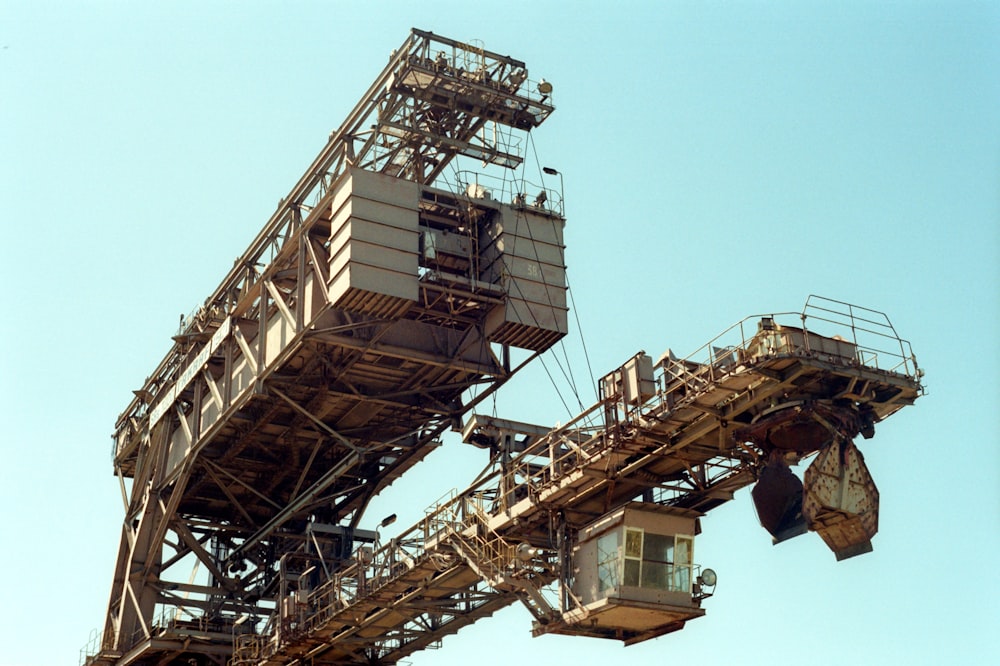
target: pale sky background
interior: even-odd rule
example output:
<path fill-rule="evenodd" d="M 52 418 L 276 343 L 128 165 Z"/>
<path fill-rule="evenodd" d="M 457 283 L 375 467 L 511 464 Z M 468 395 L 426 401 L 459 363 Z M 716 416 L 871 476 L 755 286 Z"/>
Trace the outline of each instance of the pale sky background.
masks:
<path fill-rule="evenodd" d="M 103 624 L 123 509 L 110 458 L 114 420 L 168 348 L 178 320 L 210 293 L 414 26 L 524 59 L 532 77 L 552 80 L 557 111 L 533 136 L 540 161 L 565 174 L 569 279 L 579 319 L 565 346 L 578 378 L 588 374 L 580 349 L 581 332 L 598 376 L 639 351 L 688 353 L 745 315 L 799 309 L 811 292 L 886 312 L 926 370 L 927 396 L 879 426 L 875 439 L 859 443 L 882 495 L 880 528 L 873 553 L 840 563 L 813 533 L 775 547 L 756 521 L 748 490 L 704 519 L 694 558 L 720 575 L 706 614 L 683 631 L 632 647 L 585 638 L 530 638 L 530 615 L 518 605 L 444 640 L 442 649 L 412 656 L 412 666 L 543 664 L 1000 664 L 1000 444 L 997 400 L 1000 396 L 1000 5 L 995 2 L 283 2 L 0 2 L 0 279 L 5 295 L 0 336 L 0 475 L 0 666 L 74 664 L 92 629 Z M 392 510 L 411 518 L 453 486 L 465 486 L 486 460 L 453 438 L 381 499 L 369 512 L 369 527 Z M 497 399 L 500 416 L 552 425 L 569 417 L 540 367 Z"/>

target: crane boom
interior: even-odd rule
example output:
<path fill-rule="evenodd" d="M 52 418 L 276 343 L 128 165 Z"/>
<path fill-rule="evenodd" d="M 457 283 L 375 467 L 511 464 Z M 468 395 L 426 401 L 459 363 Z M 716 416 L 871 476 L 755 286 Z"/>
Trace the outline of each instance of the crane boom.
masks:
<path fill-rule="evenodd" d="M 460 172 L 442 175 L 456 158 L 471 158 L 508 171 L 521 163 L 514 138 L 544 122 L 554 107 L 534 88 L 522 61 L 415 29 L 211 296 L 183 324 L 168 354 L 142 386 L 116 423 L 114 465 L 124 487 L 131 481 L 120 549 L 98 660 L 137 663 L 187 652 L 206 655 L 228 653 L 232 636 L 187 650 L 159 641 L 156 628 L 165 621 L 221 628 L 245 611 L 264 612 L 282 591 L 281 557 L 304 548 L 321 547 L 334 561 L 349 557 L 353 543 L 371 536 L 358 525 L 368 501 L 439 445 L 440 435 L 517 372 L 508 351 L 510 344 L 540 354 L 567 332 L 560 192 L 521 180 L 479 181 Z M 547 205 L 501 204 L 488 191 L 509 201 L 530 185 Z M 198 584 L 177 572 L 194 559 L 209 577 Z M 304 531 L 313 524 L 330 527 L 322 536 Z"/>
<path fill-rule="evenodd" d="M 803 313 L 747 318 L 686 359 L 678 359 L 668 350 L 653 367 L 641 352 L 602 380 L 602 398 L 567 424 L 550 430 L 493 417 L 475 416 L 464 426 L 464 440 L 493 450 L 493 472 L 428 509 L 424 518 L 387 543 L 357 552 L 354 562 L 314 589 L 305 585 L 261 632 L 238 637 L 234 664 L 339 663 L 354 657 L 360 641 L 368 658 L 391 664 L 505 605 L 522 601 L 533 614 L 535 635 L 554 633 L 618 639 L 630 644 L 681 629 L 687 621 L 705 614 L 700 604 L 712 589 L 690 552 L 686 563 L 675 562 L 665 587 L 675 596 L 657 603 L 620 597 L 610 610 L 602 598 L 586 601 L 582 570 L 588 563 L 582 553 L 588 531 L 604 532 L 628 515 L 691 519 L 733 498 L 733 492 L 758 480 L 782 434 L 791 426 L 819 424 L 819 436 L 803 436 L 783 454 L 799 459 L 821 453 L 810 471 L 837 451 L 854 449 L 851 439 L 911 403 L 921 394 L 917 370 L 907 343 L 898 338 L 884 317 L 872 339 L 884 342 L 878 348 L 838 335 L 858 328 L 860 308 L 812 297 Z M 874 531 L 859 535 L 853 544 L 835 539 L 856 518 L 847 506 L 810 524 L 840 557 L 862 553 Z M 832 337 L 814 332 L 812 322 L 832 330 Z M 844 318 L 838 322 L 828 318 L 833 311 Z M 559 588 L 554 596 L 546 588 L 555 583 Z M 798 326 L 778 323 L 791 318 Z"/>
<path fill-rule="evenodd" d="M 801 313 L 746 318 L 686 359 L 667 351 L 655 362 L 642 351 L 600 380 L 598 402 L 555 429 L 475 413 L 475 407 L 568 332 L 561 190 L 507 175 L 524 163 L 517 142 L 552 114 L 551 83 L 530 81 L 524 62 L 415 29 L 203 306 L 184 321 L 170 350 L 117 420 L 113 464 L 126 493 L 124 524 L 104 629 L 86 653 L 87 664 L 213 663 L 240 666 L 280 664 L 393 663 L 518 600 L 529 609 L 534 632 L 592 636 L 634 643 L 680 629 L 705 612 L 701 603 L 713 593 L 716 575 L 694 560 L 698 518 L 752 483 L 760 520 L 778 542 L 809 530 L 818 532 L 840 559 L 868 551 L 877 526 L 878 493 L 852 440 L 916 399 L 923 389 L 912 352 L 881 313 L 813 296 Z M 423 519 L 387 542 L 361 522 L 370 500 L 434 450 L 448 429 L 460 431 L 464 442 L 490 451 L 487 472 L 430 508 Z M 788 467 L 814 455 L 817 459 L 800 482 Z M 483 174 L 457 169 L 464 160 L 475 160 Z"/>

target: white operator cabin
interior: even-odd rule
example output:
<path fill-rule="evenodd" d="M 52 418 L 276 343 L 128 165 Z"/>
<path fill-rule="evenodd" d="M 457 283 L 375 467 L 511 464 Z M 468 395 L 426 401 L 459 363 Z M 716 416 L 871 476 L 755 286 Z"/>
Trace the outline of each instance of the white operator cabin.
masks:
<path fill-rule="evenodd" d="M 694 541 L 700 513 L 691 510 L 638 502 L 628 504 L 608 514 L 581 530 L 573 555 L 574 582 L 571 589 L 580 606 L 563 615 L 563 621 L 573 625 L 590 625 L 596 635 L 617 635 L 628 644 L 680 629 L 687 620 L 702 616 L 701 600 L 707 595 L 703 588 L 714 584 L 714 574 L 701 578 L 700 566 L 694 561 Z"/>

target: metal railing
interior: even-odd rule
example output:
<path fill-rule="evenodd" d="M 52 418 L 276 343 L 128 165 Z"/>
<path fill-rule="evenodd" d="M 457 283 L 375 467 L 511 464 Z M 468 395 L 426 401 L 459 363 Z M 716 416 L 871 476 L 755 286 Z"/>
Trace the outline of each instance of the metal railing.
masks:
<path fill-rule="evenodd" d="M 408 530 L 384 544 L 376 543 L 374 548 L 363 547 L 356 552 L 353 563 L 333 575 L 330 580 L 308 593 L 304 603 L 295 597 L 284 610 L 280 605 L 261 634 L 244 634 L 234 638 L 234 656 L 248 663 L 251 658 L 268 659 L 280 651 L 284 644 L 322 628 L 337 616 L 360 604 L 379 602 L 380 592 L 418 566 L 427 566 L 442 571 L 464 564 L 476 571 L 482 582 L 494 589 L 515 592 L 515 588 L 524 589 L 511 581 L 533 567 L 528 558 L 519 556 L 518 546 L 511 543 L 489 528 L 488 498 L 483 495 L 469 492 L 462 494 L 452 491 L 426 511 L 424 518 Z"/>
<path fill-rule="evenodd" d="M 417 566 L 428 564 L 442 571 L 464 563 L 477 570 L 484 583 L 496 587 L 518 568 L 517 547 L 489 528 L 491 518 L 527 499 L 537 504 L 548 490 L 556 488 L 562 478 L 605 460 L 615 443 L 605 419 L 616 399 L 603 399 L 562 426 L 537 439 L 502 468 L 496 470 L 459 495 L 454 490 L 430 507 L 422 520 L 385 544 L 376 542 L 372 549 L 359 549 L 353 563 L 333 575 L 329 581 L 311 591 L 297 612 L 296 631 L 314 631 L 351 606 L 376 600 L 379 591 Z M 899 337 L 888 318 L 881 312 L 811 295 L 802 312 L 789 312 L 744 318 L 683 359 L 676 358 L 668 351 L 655 366 L 659 371 L 657 393 L 637 408 L 640 412 L 663 407 L 667 392 L 679 384 L 689 390 L 685 400 L 752 366 L 756 360 L 777 355 L 816 356 L 825 362 L 915 378 L 922 376 L 908 342 Z M 245 650 L 258 650 L 267 659 L 281 648 L 274 635 L 250 634 L 256 638 L 242 638 Z M 699 566 L 675 565 L 669 576 L 687 573 L 688 586 L 698 578 Z M 279 634 L 277 638 L 283 641 L 291 634 Z"/>
<path fill-rule="evenodd" d="M 78 663 L 82 666 L 89 663 L 92 659 L 98 655 L 103 648 L 103 632 L 97 629 L 91 631 L 87 642 L 80 650 Z"/>
<path fill-rule="evenodd" d="M 688 356 L 678 359 L 668 350 L 654 366 L 660 372 L 655 378 L 656 392 L 641 405 L 625 406 L 626 419 L 653 411 L 676 410 L 723 383 L 726 378 L 744 371 L 757 360 L 779 355 L 817 357 L 832 364 L 853 368 L 860 367 L 915 379 L 922 376 L 908 341 L 899 337 L 886 316 L 876 311 L 811 295 L 803 311 L 751 316 L 736 323 Z M 501 484 L 500 508 L 505 510 L 527 497 L 538 499 L 543 490 L 584 467 L 597 464 L 609 453 L 607 431 L 614 425 L 607 420 L 615 413 L 616 399 L 604 399 L 568 423 L 539 439 L 513 460 L 505 475 L 511 479 L 506 490 Z M 732 473 L 732 464 L 726 460 L 705 463 L 719 466 L 722 474 Z"/>
<path fill-rule="evenodd" d="M 918 379 L 922 375 L 909 342 L 899 337 L 887 316 L 881 312 L 818 296 L 810 296 L 802 312 L 789 312 L 747 317 L 733 325 L 688 356 L 678 359 L 668 349 L 657 364 L 663 370 L 660 380 L 661 389 L 679 381 L 692 391 L 700 391 L 758 357 L 777 354 L 820 356 L 845 365 L 858 366 Z"/>
<path fill-rule="evenodd" d="M 858 348 L 859 362 L 866 366 L 918 378 L 921 374 L 909 341 L 900 338 L 887 315 L 875 310 L 815 295 L 810 295 L 801 314 L 804 329 L 808 320 L 828 324 L 839 332 L 850 331 L 849 340 Z"/>
<path fill-rule="evenodd" d="M 565 213 L 564 195 L 561 184 L 557 187 L 547 186 L 522 178 L 514 180 L 476 171 L 462 170 L 457 172 L 451 177 L 442 176 L 442 182 L 454 193 L 474 199 L 492 200 L 518 208 L 553 214 L 564 217 Z"/>
<path fill-rule="evenodd" d="M 481 98 L 503 110 L 511 110 L 512 104 L 531 116 L 523 119 L 530 127 L 542 123 L 554 109 L 549 98 L 552 93 L 530 80 L 524 62 L 473 45 L 414 29 L 393 55 L 371 86 L 306 170 L 216 288 L 193 315 L 182 320 L 181 333 L 211 333 L 224 315 L 255 317 L 268 300 L 256 287 L 290 260 L 298 248 L 297 238 L 321 216 L 313 213 L 326 198 L 334 184 L 355 165 L 376 172 L 389 173 L 396 167 L 405 172 L 407 164 L 393 164 L 400 155 L 410 155 L 408 164 L 416 163 L 416 151 L 400 149 L 416 136 L 430 149 L 446 138 L 411 132 L 400 138 L 377 128 L 391 124 L 393 118 L 383 119 L 384 107 L 395 108 L 390 102 L 397 99 L 416 100 L 415 92 L 405 93 L 398 80 L 417 65 L 430 70 L 442 68 L 439 78 L 460 81 L 466 88 L 482 91 Z M 141 391 L 154 396 L 175 380 L 186 359 L 186 347 L 176 341 L 152 374 L 144 382 Z M 138 397 L 132 399 L 116 423 L 116 432 L 129 428 L 127 421 L 141 422 L 146 414 L 146 402 Z M 419 180 L 435 184 L 458 153 L 443 149 L 435 153 L 434 169 Z M 468 114 L 459 130 L 471 132 L 477 118 Z M 528 128 L 517 122 L 511 131 L 523 132 Z M 392 145 L 380 153 L 381 139 Z M 512 134 L 504 139 L 512 143 Z M 400 109 L 410 108 L 398 103 Z"/>

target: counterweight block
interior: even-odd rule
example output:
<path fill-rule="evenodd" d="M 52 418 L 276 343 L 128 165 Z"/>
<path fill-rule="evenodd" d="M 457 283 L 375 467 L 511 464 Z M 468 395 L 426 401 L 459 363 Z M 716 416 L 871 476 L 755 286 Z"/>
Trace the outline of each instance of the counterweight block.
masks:
<path fill-rule="evenodd" d="M 838 561 L 872 551 L 871 539 L 878 530 L 878 515 L 879 493 L 859 451 L 851 440 L 839 439 L 820 452 L 816 459 L 805 472 L 802 512 L 810 530 L 816 531 L 835 554 Z"/>

